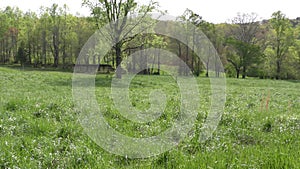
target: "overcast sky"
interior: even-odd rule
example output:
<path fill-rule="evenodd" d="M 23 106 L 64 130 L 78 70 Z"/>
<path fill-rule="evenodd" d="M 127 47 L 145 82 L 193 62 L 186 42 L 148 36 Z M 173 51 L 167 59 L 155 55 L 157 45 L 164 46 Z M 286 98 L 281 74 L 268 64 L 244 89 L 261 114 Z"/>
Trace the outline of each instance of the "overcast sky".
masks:
<path fill-rule="evenodd" d="M 276 11 L 281 10 L 289 18 L 293 19 L 300 16 L 300 0 L 246 0 L 248 1 L 242 0 L 158 0 L 161 6 L 161 10 L 168 10 L 170 15 L 177 16 L 182 14 L 187 7 L 202 16 L 204 20 L 211 22 L 218 23 L 227 21 L 235 16 L 238 12 L 243 13 L 249 13 L 254 12 L 258 14 L 260 18 L 265 19 L 270 18 L 271 14 Z M 50 7 L 53 3 L 57 3 L 61 5 L 67 4 L 69 8 L 71 13 L 76 14 L 74 13 L 78 12 L 83 15 L 89 15 L 90 11 L 86 8 L 81 6 L 82 0 L 0 0 L 0 8 L 4 9 L 3 8 L 9 5 L 12 6 L 18 6 L 21 10 L 26 11 L 30 10 L 37 12 L 40 6 L 45 6 Z M 138 0 L 138 2 L 143 3 L 147 3 L 149 0 Z"/>

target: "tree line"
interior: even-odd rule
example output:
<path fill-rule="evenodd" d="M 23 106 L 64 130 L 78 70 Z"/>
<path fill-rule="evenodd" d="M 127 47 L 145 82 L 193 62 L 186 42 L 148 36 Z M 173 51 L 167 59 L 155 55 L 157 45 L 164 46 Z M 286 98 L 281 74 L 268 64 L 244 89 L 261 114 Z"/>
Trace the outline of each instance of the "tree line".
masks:
<path fill-rule="evenodd" d="M 274 12 L 269 20 L 259 20 L 259 16 L 254 13 L 247 14 L 239 13 L 227 23 L 215 24 L 205 21 L 197 12 L 187 9 L 181 16 L 177 17 L 177 22 L 192 24 L 192 28 L 187 26 L 185 32 L 181 32 L 192 44 L 192 48 L 175 39 L 155 34 L 141 34 L 121 40 L 121 31 L 126 31 L 124 26 L 128 21 L 124 20 L 116 27 L 112 27 L 119 37 L 114 36 L 117 42 L 101 62 L 96 51 L 81 64 L 107 64 L 115 68 L 119 66 L 124 58 L 137 51 L 151 47 L 165 49 L 174 53 L 184 61 L 195 75 L 203 74 L 209 77 L 209 66 L 218 54 L 225 68 L 227 76 L 239 78 L 253 77 L 283 79 L 300 79 L 300 18 L 294 19 L 289 19 L 280 11 Z M 166 14 L 160 10 L 157 2 L 152 1 L 147 5 L 140 5 L 133 0 L 104 0 L 94 3 L 84 0 L 83 4 L 91 8 L 91 16 L 87 17 L 70 14 L 66 5 L 61 7 L 54 3 L 51 7 L 41 7 L 38 13 L 30 11 L 24 12 L 17 8 L 9 6 L 0 10 L 0 64 L 19 64 L 23 66 L 30 66 L 39 67 L 46 66 L 67 68 L 75 64 L 78 56 L 83 46 L 93 33 L 107 23 L 118 21 L 120 18 L 129 16 L 134 13 L 139 17 L 147 20 L 150 24 L 155 21 L 147 18 L 150 12 L 160 12 L 162 16 Z M 132 62 L 125 65 L 125 71 L 133 72 L 144 64 L 151 65 L 152 69 L 143 70 L 142 74 L 160 74 L 160 54 L 151 58 L 145 58 L 142 54 L 137 58 L 133 58 Z M 215 50 L 209 50 L 209 55 L 200 60 L 194 52 L 194 45 L 198 45 L 193 36 L 195 27 L 203 32 L 214 46 Z M 179 67 L 178 72 L 183 75 L 188 73 Z M 121 77 L 122 71 L 117 69 L 116 75 Z M 176 31 L 170 27 L 170 31 Z M 165 26 L 168 30 L 167 21 Z"/>
<path fill-rule="evenodd" d="M 83 45 L 92 34 L 96 28 L 91 22 L 91 18 L 85 17 L 75 16 L 68 13 L 67 5 L 60 7 L 56 4 L 54 4 L 50 7 L 41 7 L 39 14 L 32 12 L 23 12 L 17 8 L 7 7 L 0 11 L 0 18 L 1 22 L 0 27 L 0 62 L 4 64 L 19 63 L 22 65 L 32 65 L 36 66 L 41 65 L 49 65 L 56 67 L 60 65 L 65 65 L 74 63 Z"/>

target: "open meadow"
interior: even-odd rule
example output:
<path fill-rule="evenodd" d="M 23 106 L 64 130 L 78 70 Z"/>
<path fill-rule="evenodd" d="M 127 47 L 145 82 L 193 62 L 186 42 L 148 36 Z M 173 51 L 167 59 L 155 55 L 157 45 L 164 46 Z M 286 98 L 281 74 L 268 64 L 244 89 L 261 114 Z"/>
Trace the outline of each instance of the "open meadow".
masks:
<path fill-rule="evenodd" d="M 75 111 L 72 94 L 72 72 L 13 68 L 2 66 L 0 72 L 0 168 L 150 168 L 164 168 L 168 169 L 175 168 L 250 168 L 300 168 L 300 81 L 263 80 L 254 78 L 240 79 L 226 78 L 226 99 L 225 110 L 218 126 L 212 137 L 203 143 L 198 143 L 199 130 L 209 109 L 210 103 L 210 85 L 209 78 L 197 77 L 201 99 L 199 113 L 193 128 L 195 132 L 191 134 L 175 148 L 158 156 L 142 159 L 132 159 L 111 154 L 103 149 L 87 136 L 78 120 L 79 112 Z M 114 107 L 110 95 L 112 75 L 100 74 L 96 78 L 96 95 L 100 107 L 105 107 L 102 111 L 108 123 L 116 130 L 131 137 L 147 137 L 157 135 L 172 125 L 172 120 L 178 118 L 179 106 L 179 89 L 175 80 L 170 76 L 163 75 L 157 76 L 138 75 L 131 81 L 129 94 L 132 105 L 141 110 L 149 109 L 149 101 L 148 97 L 151 90 L 159 89 L 167 93 L 167 100 L 165 112 L 156 121 L 140 124 L 132 122 L 123 117 Z"/>

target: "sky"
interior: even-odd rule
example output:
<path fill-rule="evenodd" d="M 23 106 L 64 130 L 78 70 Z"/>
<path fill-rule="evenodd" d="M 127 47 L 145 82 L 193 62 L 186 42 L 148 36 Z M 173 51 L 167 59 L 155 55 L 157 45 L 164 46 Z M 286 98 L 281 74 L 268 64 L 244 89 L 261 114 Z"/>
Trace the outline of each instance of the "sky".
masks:
<path fill-rule="evenodd" d="M 170 15 L 174 16 L 178 16 L 182 14 L 187 7 L 192 10 L 196 13 L 203 17 L 204 20 L 215 23 L 220 23 L 227 22 L 231 19 L 236 16 L 238 12 L 243 13 L 257 13 L 260 19 L 269 19 L 273 12 L 280 10 L 285 14 L 288 18 L 293 19 L 300 17 L 300 0 L 246 0 L 248 1 L 243 0 L 157 0 L 161 6 L 161 10 L 167 10 Z M 81 15 L 85 16 L 89 15 L 90 12 L 88 8 L 81 6 L 82 0 L 0 0 L 0 8 L 4 8 L 9 5 L 10 6 L 15 6 L 19 7 L 23 11 L 27 11 L 29 10 L 37 12 L 40 6 L 50 7 L 53 3 L 57 3 L 62 6 L 66 3 L 69 8 L 69 11 L 74 14 L 78 11 Z M 148 0 L 136 0 L 142 4 L 147 4 Z"/>

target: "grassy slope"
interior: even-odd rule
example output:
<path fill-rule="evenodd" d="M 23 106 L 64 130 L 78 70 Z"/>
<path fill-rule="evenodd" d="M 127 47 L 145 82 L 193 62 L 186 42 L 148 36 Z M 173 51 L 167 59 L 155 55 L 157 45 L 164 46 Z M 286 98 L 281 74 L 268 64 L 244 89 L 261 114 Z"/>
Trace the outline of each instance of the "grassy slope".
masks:
<path fill-rule="evenodd" d="M 72 99 L 72 73 L 48 71 L 23 71 L 0 67 L 0 167 L 43 168 L 131 168 L 231 168 L 299 168 L 300 164 L 299 156 L 300 144 L 300 83 L 296 82 L 249 79 L 243 80 L 227 79 L 227 100 L 224 114 L 216 132 L 212 138 L 206 142 L 201 144 L 197 142 L 197 134 L 193 139 L 184 141 L 176 148 L 159 156 L 147 159 L 140 159 L 130 160 L 123 157 L 112 155 L 103 150 L 86 135 L 78 121 Z M 131 122 L 122 117 L 114 108 L 105 109 L 104 114 L 111 126 L 118 127 L 118 131 L 125 133 L 130 136 L 139 137 L 155 135 L 163 131 L 170 126 L 172 119 L 176 117 L 178 107 L 179 97 L 177 93 L 178 89 L 174 81 L 167 77 L 158 77 L 140 76 L 135 78 L 130 87 L 131 102 L 140 109 L 147 109 L 149 105 L 148 95 L 150 90 L 154 88 L 158 89 L 163 86 L 163 90 L 170 94 L 168 105 L 164 115 L 154 123 L 139 125 Z M 111 77 L 105 75 L 98 75 L 96 81 L 98 100 L 100 104 L 113 104 L 109 98 L 110 84 Z M 209 80 L 204 78 L 198 78 L 202 99 L 200 113 L 198 117 L 198 122 L 195 126 L 196 132 L 201 125 L 200 123 L 209 105 Z M 266 100 L 270 100 L 267 111 L 266 109 Z"/>

